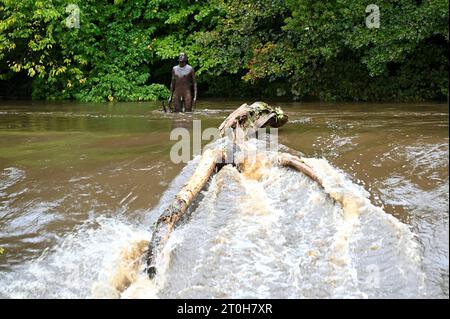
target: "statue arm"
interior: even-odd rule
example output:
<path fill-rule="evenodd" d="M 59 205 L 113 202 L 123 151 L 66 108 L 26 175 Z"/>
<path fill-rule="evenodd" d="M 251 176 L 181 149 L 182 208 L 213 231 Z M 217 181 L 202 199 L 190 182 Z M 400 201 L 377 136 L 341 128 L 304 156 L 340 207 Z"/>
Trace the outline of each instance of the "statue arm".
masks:
<path fill-rule="evenodd" d="M 172 68 L 172 72 L 170 88 L 169 106 L 170 108 L 170 104 L 172 101 L 175 88 L 175 74 L 173 69 Z"/>
<path fill-rule="evenodd" d="M 196 71 L 192 70 L 192 79 L 194 94 L 193 99 L 193 103 L 195 103 L 197 99 L 197 84 L 195 72 Z"/>

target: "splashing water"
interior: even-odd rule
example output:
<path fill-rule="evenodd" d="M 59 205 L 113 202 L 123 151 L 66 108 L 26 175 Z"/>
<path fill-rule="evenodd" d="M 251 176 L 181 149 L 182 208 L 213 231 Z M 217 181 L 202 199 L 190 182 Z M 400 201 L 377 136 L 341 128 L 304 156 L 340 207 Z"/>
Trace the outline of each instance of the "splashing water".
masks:
<path fill-rule="evenodd" d="M 113 217 L 100 217 L 89 220 L 68 235 L 55 247 L 46 251 L 36 260 L 16 268 L 1 279 L 2 290 L 0 297 L 31 298 L 259 298 L 415 298 L 426 296 L 419 248 L 415 238 L 408 226 L 371 204 L 368 193 L 324 159 L 304 158 L 305 162 L 315 170 L 323 181 L 324 189 L 298 172 L 273 165 L 272 153 L 264 152 L 256 164 L 241 167 L 242 173 L 232 166 L 226 166 L 214 176 L 202 194 L 202 200 L 196 203 L 189 220 L 175 230 L 156 261 L 158 271 L 155 280 L 148 280 L 143 270 L 142 257 L 151 235 L 150 227 L 194 171 L 199 157 L 188 163 L 163 195 L 158 206 L 146 214 L 143 223 L 133 223 Z"/>

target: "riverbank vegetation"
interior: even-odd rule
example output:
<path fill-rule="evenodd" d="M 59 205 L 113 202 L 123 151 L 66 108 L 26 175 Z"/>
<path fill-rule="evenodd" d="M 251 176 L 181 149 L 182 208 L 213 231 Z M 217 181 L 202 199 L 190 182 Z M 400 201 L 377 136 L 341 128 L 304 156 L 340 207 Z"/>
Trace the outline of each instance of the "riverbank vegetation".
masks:
<path fill-rule="evenodd" d="M 448 98 L 448 0 L 374 0 L 380 11 L 379 28 L 369 28 L 366 24 L 368 2 L 360 0 L 315 1 L 311 0 L 104 0 L 0 0 L 0 96 L 41 99 L 74 99 L 82 101 L 146 101 L 167 98 L 171 67 L 175 64 L 179 52 L 184 51 L 190 58 L 189 62 L 196 70 L 201 96 L 240 97 L 246 96 L 302 99 L 380 101 L 386 100 L 411 101 Z"/>

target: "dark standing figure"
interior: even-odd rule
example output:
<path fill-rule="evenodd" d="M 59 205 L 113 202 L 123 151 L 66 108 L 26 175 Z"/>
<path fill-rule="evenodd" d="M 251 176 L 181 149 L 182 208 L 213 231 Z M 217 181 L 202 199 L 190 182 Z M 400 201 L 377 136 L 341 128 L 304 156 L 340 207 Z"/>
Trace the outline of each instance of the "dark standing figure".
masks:
<path fill-rule="evenodd" d="M 179 58 L 179 64 L 173 67 L 172 72 L 172 78 L 170 88 L 171 94 L 168 102 L 170 107 L 172 100 L 174 104 L 174 112 L 182 112 L 182 103 L 184 104 L 184 108 L 185 112 L 192 112 L 192 107 L 195 103 L 197 98 L 197 86 L 194 69 L 189 65 L 187 64 L 188 60 L 186 53 L 180 53 Z"/>

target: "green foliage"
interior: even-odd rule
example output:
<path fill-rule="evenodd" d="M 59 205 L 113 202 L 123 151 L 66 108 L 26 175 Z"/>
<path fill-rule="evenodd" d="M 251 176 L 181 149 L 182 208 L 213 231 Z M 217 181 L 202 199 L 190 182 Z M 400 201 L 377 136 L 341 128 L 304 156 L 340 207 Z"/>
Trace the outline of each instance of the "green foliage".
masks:
<path fill-rule="evenodd" d="M 85 1 L 64 0 L 56 1 L 4 1 L 0 9 L 2 20 L 0 24 L 0 57 L 2 61 L 2 74 L 5 79 L 11 76 L 11 72 L 27 71 L 29 77 L 33 78 L 33 98 L 64 99 L 74 98 L 84 101 L 139 101 L 154 100 L 168 97 L 168 90 L 163 85 L 154 83 L 150 80 L 151 72 L 149 65 L 153 55 L 150 45 L 152 35 L 156 30 L 144 17 L 146 11 L 147 1 Z M 68 14 L 65 9 L 69 3 L 77 4 L 80 9 L 80 28 L 68 28 L 64 22 Z"/>
<path fill-rule="evenodd" d="M 309 0 L 287 0 L 285 3 L 290 12 L 282 28 L 284 34 L 276 41 L 266 41 L 252 47 L 254 55 L 244 79 L 251 81 L 261 80 L 280 81 L 285 84 L 280 87 L 281 92 L 300 97 L 312 96 L 325 100 L 350 99 L 363 100 L 384 100 L 388 99 L 407 100 L 431 99 L 446 96 L 448 91 L 448 1 L 442 0 L 417 2 L 402 0 L 393 1 L 389 0 L 376 2 L 381 12 L 380 29 L 368 29 L 365 24 L 365 9 L 368 3 L 360 0 L 319 1 Z"/>
<path fill-rule="evenodd" d="M 15 83 L 18 74 L 32 82 L 32 96 L 36 99 L 75 99 L 85 101 L 145 101 L 167 98 L 171 67 L 182 50 L 190 56 L 189 63 L 196 69 L 201 93 L 218 96 L 288 96 L 296 98 L 314 97 L 324 100 L 418 100 L 448 97 L 448 0 L 377 0 L 381 14 L 380 29 L 368 29 L 365 24 L 367 1 L 357 0 L 209 0 L 98 0 L 51 0 L 47 1 L 25 0 L 0 0 L 0 82 L 2 86 Z M 65 22 L 68 15 L 65 8 L 70 4 L 76 4 L 80 9 L 80 28 L 68 28 Z"/>

